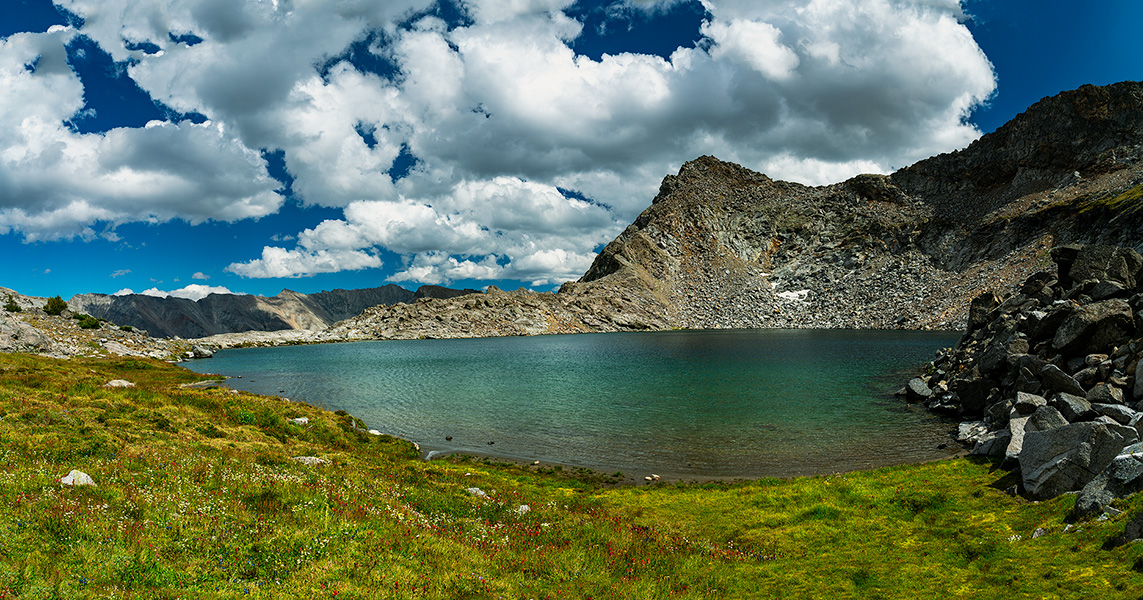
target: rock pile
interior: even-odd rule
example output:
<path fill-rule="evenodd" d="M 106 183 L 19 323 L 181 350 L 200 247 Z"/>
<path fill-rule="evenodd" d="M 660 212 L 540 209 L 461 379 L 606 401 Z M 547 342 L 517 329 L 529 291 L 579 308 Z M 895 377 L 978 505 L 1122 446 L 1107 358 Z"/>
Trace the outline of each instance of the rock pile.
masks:
<path fill-rule="evenodd" d="M 966 419 L 959 427 L 958 439 L 972 447 L 972 454 L 994 456 L 1021 473 L 1023 490 L 1033 498 L 1046 498 L 1081 489 L 1076 511 L 1081 515 L 1101 511 L 1114 497 L 1143 490 L 1143 311 L 1143 257 L 1129 247 L 1068 245 L 1054 248 L 1051 253 L 1057 272 L 1038 272 L 1027 279 L 1017 292 L 1003 299 L 990 292 L 979 295 L 970 306 L 967 332 L 954 348 L 939 353 L 925 376 L 911 380 L 902 392 L 910 401 L 921 402 L 934 412 Z"/>

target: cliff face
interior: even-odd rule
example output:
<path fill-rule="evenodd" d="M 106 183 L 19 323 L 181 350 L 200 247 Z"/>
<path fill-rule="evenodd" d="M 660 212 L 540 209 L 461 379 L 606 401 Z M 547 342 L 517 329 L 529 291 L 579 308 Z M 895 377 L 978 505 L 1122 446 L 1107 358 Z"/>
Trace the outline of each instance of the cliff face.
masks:
<path fill-rule="evenodd" d="M 969 299 L 986 289 L 1009 291 L 1032 272 L 1050 266 L 1047 249 L 1061 243 L 1106 243 L 1135 246 L 1143 242 L 1143 220 L 1136 209 L 1143 204 L 1143 83 L 1128 82 L 1100 88 L 1089 86 L 1042 100 L 1002 128 L 958 152 L 933 157 L 888 176 L 863 175 L 833 186 L 809 187 L 779 181 L 709 156 L 685 164 L 676 175 L 666 177 L 652 205 L 599 255 L 574 288 L 612 282 L 627 287 L 646 286 L 642 294 L 663 299 L 662 316 L 672 327 L 752 327 L 963 328 Z"/>
<path fill-rule="evenodd" d="M 120 296 L 86 294 L 74 296 L 67 302 L 71 309 L 113 322 L 145 330 L 154 336 L 196 338 L 219 334 L 252 331 L 323 330 L 335 322 L 357 315 L 367 308 L 378 305 L 412 302 L 418 297 L 449 297 L 457 294 L 472 293 L 476 290 L 452 290 L 429 285 L 415 292 L 391 284 L 383 287 L 354 290 L 337 289 L 308 295 L 286 290 L 273 297 L 227 294 L 212 294 L 198 301 L 173 297 L 162 298 L 137 294 Z"/>

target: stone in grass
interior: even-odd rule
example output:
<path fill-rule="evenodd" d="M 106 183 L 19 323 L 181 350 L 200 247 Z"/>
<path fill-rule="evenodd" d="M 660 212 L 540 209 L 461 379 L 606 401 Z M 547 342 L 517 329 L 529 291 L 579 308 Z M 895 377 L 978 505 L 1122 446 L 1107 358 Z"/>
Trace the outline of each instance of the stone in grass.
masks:
<path fill-rule="evenodd" d="M 128 388 L 135 387 L 135 384 L 126 380 L 118 379 L 114 380 L 111 380 L 102 387 L 111 388 Z"/>
<path fill-rule="evenodd" d="M 297 456 L 292 459 L 298 462 L 310 466 L 316 466 L 321 464 L 325 464 L 329 462 L 328 460 L 317 457 L 311 456 Z"/>
<path fill-rule="evenodd" d="M 300 417 L 291 419 L 290 420 L 293 424 L 300 425 L 306 425 L 309 423 L 309 419 L 306 417 Z"/>
<path fill-rule="evenodd" d="M 465 490 L 469 494 L 475 497 L 482 498 L 488 498 L 488 494 L 479 488 L 477 487 L 470 487 Z"/>
<path fill-rule="evenodd" d="M 60 483 L 70 486 L 95 486 L 96 484 L 90 476 L 81 471 L 73 469 L 65 476 L 60 479 Z"/>

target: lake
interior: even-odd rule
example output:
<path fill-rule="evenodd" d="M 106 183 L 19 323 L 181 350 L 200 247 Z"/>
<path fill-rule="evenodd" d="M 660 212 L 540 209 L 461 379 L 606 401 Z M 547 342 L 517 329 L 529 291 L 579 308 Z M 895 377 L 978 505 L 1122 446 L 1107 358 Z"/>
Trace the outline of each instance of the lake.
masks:
<path fill-rule="evenodd" d="M 457 452 L 588 468 L 640 477 L 652 473 L 683 479 L 721 479 L 830 473 L 936 459 L 950 455 L 950 424 L 891 395 L 938 349 L 953 345 L 960 334 L 945 332 L 843 330 L 705 330 L 445 340 L 384 341 L 223 350 L 212 359 L 183 363 L 194 371 L 243 377 L 226 381 L 228 387 L 302 401 L 331 410 L 345 409 L 372 428 L 420 443 L 424 455 Z"/>

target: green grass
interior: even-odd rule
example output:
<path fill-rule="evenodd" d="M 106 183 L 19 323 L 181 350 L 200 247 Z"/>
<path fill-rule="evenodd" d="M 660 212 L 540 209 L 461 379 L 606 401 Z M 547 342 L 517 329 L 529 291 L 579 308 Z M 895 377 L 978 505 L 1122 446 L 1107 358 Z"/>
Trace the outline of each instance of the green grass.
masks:
<path fill-rule="evenodd" d="M 1103 549 L 1142 504 L 1137 498 L 1118 502 L 1125 513 L 1111 520 L 1069 523 L 1072 496 L 1034 503 L 1004 493 L 1012 477 L 986 463 L 962 459 L 822 477 L 725 483 L 608 487 L 609 476 L 472 459 L 421 462 L 408 442 L 357 432 L 354 419 L 302 404 L 215 388 L 179 388 L 202 377 L 166 363 L 132 359 L 60 361 L 23 355 L 0 355 L 0 507 L 0 598 L 230 598 L 735 598 L 978 598 L 1139 598 L 1143 593 L 1143 544 Z M 65 488 L 57 480 L 75 467 L 94 477 L 98 487 Z M 331 462 L 311 468 L 292 460 L 293 456 L 318 456 Z M 134 381 L 135 389 L 102 388 L 111 378 Z M 485 491 L 486 499 L 465 492 L 473 486 Z M 308 416 L 307 427 L 289 420 Z M 1037 527 L 1048 533 L 1033 540 Z"/>
<path fill-rule="evenodd" d="M 1134 187 L 1116 196 L 1093 199 L 1081 199 L 1081 205 L 1079 212 L 1083 213 L 1096 208 L 1102 208 L 1118 214 L 1131 214 L 1143 208 L 1143 184 Z"/>

